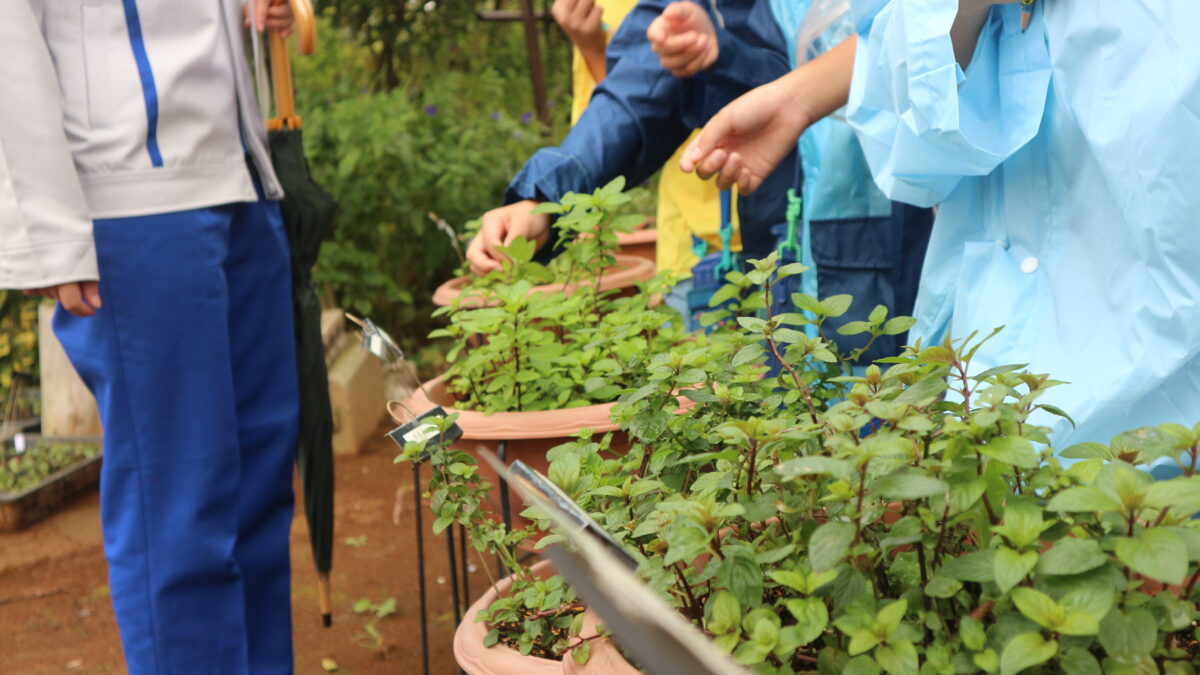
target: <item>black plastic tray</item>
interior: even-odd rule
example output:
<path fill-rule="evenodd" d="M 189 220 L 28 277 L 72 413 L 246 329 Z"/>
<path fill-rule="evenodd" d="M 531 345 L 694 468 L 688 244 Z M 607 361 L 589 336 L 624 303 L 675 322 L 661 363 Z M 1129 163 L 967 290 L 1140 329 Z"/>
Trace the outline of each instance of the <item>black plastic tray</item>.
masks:
<path fill-rule="evenodd" d="M 98 485 L 102 460 L 102 453 L 57 471 L 36 485 L 16 493 L 0 492 L 0 532 L 10 532 L 25 528 L 45 518 L 69 504 L 77 497 Z M 28 443 L 88 442 L 100 445 L 101 439 L 97 437 L 59 438 L 47 438 L 36 436 L 27 436 Z"/>

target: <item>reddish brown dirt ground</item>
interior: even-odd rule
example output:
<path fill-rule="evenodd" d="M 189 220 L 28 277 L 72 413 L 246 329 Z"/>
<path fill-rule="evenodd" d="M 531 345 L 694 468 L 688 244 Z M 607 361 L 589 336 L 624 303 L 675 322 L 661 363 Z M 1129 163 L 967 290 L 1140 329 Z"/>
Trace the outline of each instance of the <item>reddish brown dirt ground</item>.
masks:
<path fill-rule="evenodd" d="M 322 659 L 333 658 L 342 674 L 391 673 L 420 674 L 421 662 L 417 572 L 410 468 L 393 464 L 394 447 L 380 428 L 380 438 L 370 441 L 360 456 L 337 458 L 337 493 L 333 591 L 333 627 L 323 629 L 317 607 L 315 580 L 303 516 L 296 517 L 292 532 L 294 645 L 296 672 L 301 675 L 323 673 Z M 120 673 L 125 671 L 109 596 L 99 528 L 98 496 L 93 492 L 57 515 L 17 534 L 0 534 L 0 658 L 5 673 Z M 456 673 L 451 650 L 453 623 L 445 565 L 446 543 L 426 533 L 426 546 L 430 610 L 431 674 Z M 376 622 L 382 645 L 377 647 L 365 631 L 368 617 L 354 613 L 351 606 L 362 597 L 378 602 L 389 597 L 397 598 L 397 613 Z M 471 595 L 478 596 L 488 582 L 482 571 L 475 571 L 471 576 Z M 404 506 L 397 525 L 392 522 L 398 489 Z M 367 538 L 361 546 L 347 545 L 346 538 Z M 426 509 L 425 528 L 431 522 Z"/>

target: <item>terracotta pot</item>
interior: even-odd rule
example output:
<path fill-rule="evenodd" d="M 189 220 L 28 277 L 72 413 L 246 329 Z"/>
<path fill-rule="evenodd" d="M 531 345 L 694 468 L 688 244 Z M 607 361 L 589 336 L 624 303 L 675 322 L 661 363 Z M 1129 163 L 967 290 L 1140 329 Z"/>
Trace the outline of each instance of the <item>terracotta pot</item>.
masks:
<path fill-rule="evenodd" d="M 613 403 L 544 411 L 486 413 L 454 408 L 455 400 L 445 387 L 444 379 L 440 377 L 425 383 L 404 403 L 407 408 L 418 415 L 438 405 L 450 413 L 459 413 L 457 423 L 464 433 L 454 446 L 476 457 L 481 476 L 493 485 L 498 485 L 498 474 L 478 456 L 481 448 L 497 453 L 500 440 L 508 441 L 504 460 L 508 463 L 519 460 L 544 474 L 548 471 L 547 450 L 568 441 L 583 428 L 589 428 L 598 433 L 614 432 L 612 447 L 614 452 L 624 453 L 628 448 L 628 438 L 609 417 Z M 509 499 L 516 527 L 522 522 L 515 517 L 524 507 L 521 498 L 510 487 Z M 488 497 L 487 508 L 499 517 L 501 506 L 498 491 L 493 491 Z M 389 406 L 394 418 L 401 424 L 410 420 L 410 414 L 401 406 Z"/>
<path fill-rule="evenodd" d="M 512 577 L 500 580 L 471 605 L 455 632 L 453 643 L 454 656 L 460 667 L 471 675 L 561 675 L 563 666 L 560 661 L 522 655 L 518 651 L 500 644 L 489 648 L 484 646 L 483 641 L 490 629 L 487 625 L 476 620 L 480 613 L 511 587 Z M 529 572 L 542 580 L 553 576 L 554 572 L 547 560 L 533 566 Z"/>
<path fill-rule="evenodd" d="M 608 638 L 591 640 L 589 660 L 584 664 L 577 663 L 570 652 L 563 656 L 562 673 L 566 675 L 641 675 L 641 671 L 628 662 L 614 643 Z M 597 634 L 597 626 L 602 620 L 590 609 L 585 612 L 581 636 L 586 638 Z"/>
<path fill-rule="evenodd" d="M 620 254 L 642 258 L 654 263 L 656 258 L 657 229 L 637 229 L 627 233 L 618 233 L 618 240 L 620 247 Z"/>
<path fill-rule="evenodd" d="M 616 265 L 604 272 L 600 279 L 599 286 L 601 290 L 617 290 L 632 293 L 635 283 L 653 278 L 656 273 L 653 256 L 649 259 L 633 255 L 617 254 Z M 453 279 L 444 283 L 437 288 L 433 296 L 434 303 L 439 306 L 450 306 L 463 292 L 463 287 L 475 277 L 464 276 Z M 591 282 L 581 281 L 564 287 L 558 284 L 534 286 L 529 293 L 549 293 L 564 289 L 569 295 L 574 289 Z M 482 298 L 472 297 L 463 302 L 469 306 L 478 306 L 483 304 Z"/>

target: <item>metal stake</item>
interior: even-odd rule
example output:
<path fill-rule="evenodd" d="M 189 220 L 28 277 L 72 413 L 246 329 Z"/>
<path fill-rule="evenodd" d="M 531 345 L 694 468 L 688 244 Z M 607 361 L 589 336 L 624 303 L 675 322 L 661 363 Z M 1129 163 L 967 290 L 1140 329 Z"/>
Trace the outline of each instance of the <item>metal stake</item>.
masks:
<path fill-rule="evenodd" d="M 422 659 L 422 675 L 429 675 L 429 650 L 426 581 L 423 538 L 423 526 L 420 465 L 419 461 L 413 461 L 413 486 L 415 513 L 416 543 L 418 564 L 419 598 L 421 635 Z"/>

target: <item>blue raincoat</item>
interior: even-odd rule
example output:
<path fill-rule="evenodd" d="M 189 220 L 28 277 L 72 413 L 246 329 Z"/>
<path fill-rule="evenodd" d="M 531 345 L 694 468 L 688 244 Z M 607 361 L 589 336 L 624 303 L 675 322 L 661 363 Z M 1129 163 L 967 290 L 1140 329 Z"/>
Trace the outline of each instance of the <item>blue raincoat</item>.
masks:
<path fill-rule="evenodd" d="M 635 186 L 656 173 L 691 133 L 739 95 L 788 73 L 789 67 L 783 39 L 766 4 L 755 0 L 724 0 L 698 3 L 709 11 L 718 32 L 719 58 L 708 71 L 694 78 L 679 79 L 661 66 L 645 35 L 649 25 L 672 0 L 641 0 L 622 22 L 607 48 L 607 75 L 594 92 L 588 107 L 559 147 L 541 148 L 526 162 L 505 193 L 505 204 L 527 199 L 556 201 L 568 192 L 589 192 L 623 174 Z M 792 182 L 795 154 L 786 159 L 757 192 L 737 200 L 743 248 L 749 258 L 765 257 L 775 247 L 770 228 L 784 219 L 787 189 Z"/>
<path fill-rule="evenodd" d="M 911 314 L 932 222 L 930 210 L 893 202 L 877 188 L 852 128 L 836 113 L 813 124 L 798 141 L 803 170 L 801 260 L 810 269 L 800 279 L 801 291 L 818 298 L 839 294 L 851 294 L 855 300 L 849 312 L 828 322 L 833 330 L 850 321 L 864 321 L 877 304 L 888 307 L 892 316 Z M 832 48 L 854 33 L 851 15 L 830 10 L 835 3 L 818 0 L 772 0 L 768 3 L 787 42 L 789 58 L 793 65 Z M 905 341 L 905 335 L 880 337 L 864 357 L 864 361 L 896 355 Z M 828 23 L 813 14 L 823 14 L 833 22 L 810 44 L 798 45 L 798 38 L 813 22 Z M 865 345 L 866 336 L 836 337 L 843 351 Z"/>
<path fill-rule="evenodd" d="M 859 43 L 848 113 L 879 185 L 890 197 L 940 208 L 922 278 L 914 336 L 929 342 L 1007 327 L 977 354 L 975 369 L 1017 362 L 1071 383 L 1054 389 L 1042 399 L 1071 413 L 1079 427 L 1049 416 L 1037 422 L 1053 425 L 1056 448 L 1087 440 L 1106 442 L 1122 430 L 1169 421 L 1190 424 L 1200 421 L 1200 174 L 1196 164 L 1200 138 L 1200 2 L 1178 0 L 1038 2 L 1029 31 L 1022 33 L 1019 5 L 993 7 L 966 73 L 956 65 L 949 35 L 958 0 L 854 0 Z"/>

